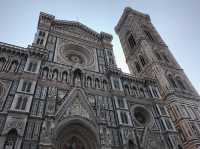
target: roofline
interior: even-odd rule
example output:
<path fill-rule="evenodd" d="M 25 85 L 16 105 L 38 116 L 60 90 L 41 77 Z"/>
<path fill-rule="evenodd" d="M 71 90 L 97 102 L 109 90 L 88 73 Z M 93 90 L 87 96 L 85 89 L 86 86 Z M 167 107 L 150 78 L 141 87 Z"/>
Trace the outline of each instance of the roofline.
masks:
<path fill-rule="evenodd" d="M 77 21 L 73 21 L 63 20 L 55 19 L 55 16 L 47 13 L 41 12 L 40 11 L 39 19 L 40 21 L 40 17 L 43 16 L 44 16 L 52 20 L 52 24 L 64 24 L 74 26 L 80 27 L 89 33 L 90 33 L 96 37 L 100 39 L 106 39 L 110 41 L 112 41 L 113 37 L 111 34 L 103 32 L 102 31 L 99 33 L 87 26 Z M 38 22 L 39 24 L 39 21 Z"/>
<path fill-rule="evenodd" d="M 115 27 L 115 31 L 118 35 L 118 33 L 126 18 L 129 14 L 131 14 L 142 17 L 145 19 L 146 19 L 150 20 L 150 16 L 146 14 L 133 9 L 130 7 L 126 7 L 123 12 L 123 13 L 118 22 L 116 26 Z"/>

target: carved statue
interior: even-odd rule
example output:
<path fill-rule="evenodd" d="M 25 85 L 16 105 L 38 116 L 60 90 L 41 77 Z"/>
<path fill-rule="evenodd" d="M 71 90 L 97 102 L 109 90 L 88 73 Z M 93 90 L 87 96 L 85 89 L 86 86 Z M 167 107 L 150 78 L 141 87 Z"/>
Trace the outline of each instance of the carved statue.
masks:
<path fill-rule="evenodd" d="M 57 80 L 58 74 L 55 70 L 53 73 L 53 79 L 52 77 L 53 80 Z"/>
<path fill-rule="evenodd" d="M 47 120 L 46 118 L 45 121 L 43 123 L 41 133 L 41 139 L 40 140 L 42 143 L 51 144 L 51 140 L 54 133 L 54 129 L 55 127 L 53 119 Z"/>
<path fill-rule="evenodd" d="M 44 69 L 46 70 L 43 70 L 43 74 L 42 79 L 45 79 L 43 80 L 47 79 L 48 75 L 48 70 Z"/>

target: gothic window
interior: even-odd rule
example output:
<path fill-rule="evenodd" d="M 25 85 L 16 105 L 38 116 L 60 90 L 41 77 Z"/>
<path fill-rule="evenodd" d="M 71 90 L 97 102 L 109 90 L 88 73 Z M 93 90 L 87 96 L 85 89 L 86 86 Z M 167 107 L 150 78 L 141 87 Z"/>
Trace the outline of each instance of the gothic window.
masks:
<path fill-rule="evenodd" d="M 147 65 L 146 64 L 146 62 L 143 56 L 139 55 L 140 61 L 143 66 Z"/>
<path fill-rule="evenodd" d="M 138 62 L 135 62 L 135 66 L 137 70 L 138 73 L 141 72 L 141 68 Z"/>
<path fill-rule="evenodd" d="M 119 80 L 113 80 L 114 88 L 116 89 L 120 89 L 120 87 Z"/>
<path fill-rule="evenodd" d="M 20 96 L 17 98 L 16 106 L 15 104 L 15 109 L 20 110 L 25 110 L 26 109 L 26 105 L 28 100 L 28 97 L 24 96 L 26 97 Z"/>
<path fill-rule="evenodd" d="M 39 120 L 34 120 L 32 119 L 28 121 L 27 127 L 25 135 L 25 139 L 28 140 L 33 140 L 37 141 L 40 133 L 40 130 L 42 122 Z"/>
<path fill-rule="evenodd" d="M 146 35 L 149 40 L 154 41 L 154 39 L 149 31 L 144 30 L 144 31 Z"/>
<path fill-rule="evenodd" d="M 176 82 L 174 80 L 172 76 L 172 75 L 169 74 L 168 77 L 169 82 L 171 86 L 177 88 Z"/>
<path fill-rule="evenodd" d="M 38 37 L 37 42 L 38 45 L 42 45 L 44 41 L 43 39 L 39 38 Z"/>
<path fill-rule="evenodd" d="M 136 45 L 136 42 L 132 34 L 130 34 L 130 36 L 128 38 L 129 45 L 132 50 Z"/>
<path fill-rule="evenodd" d="M 45 37 L 45 32 L 41 31 L 39 31 L 39 36 L 44 37 Z"/>
<path fill-rule="evenodd" d="M 10 130 L 8 134 L 4 145 L 4 149 L 14 149 L 15 147 L 15 146 L 17 139 L 17 131 L 15 129 L 11 129 L 13 130 Z"/>
<path fill-rule="evenodd" d="M 125 112 L 120 111 L 122 112 L 120 112 L 121 122 L 124 124 L 128 124 L 128 120 L 127 113 Z"/>
<path fill-rule="evenodd" d="M 119 108 L 125 108 L 125 104 L 123 98 L 121 97 L 117 97 L 117 100 Z"/>
<path fill-rule="evenodd" d="M 31 90 L 32 82 L 28 81 L 24 81 L 23 80 L 22 87 L 21 91 L 26 92 L 30 92 Z"/>
<path fill-rule="evenodd" d="M 176 77 L 176 81 L 179 87 L 184 90 L 186 89 L 185 86 L 182 81 L 180 77 Z"/>
<path fill-rule="evenodd" d="M 34 62 L 30 61 L 30 63 L 29 63 L 27 71 L 34 72 L 36 71 L 37 67 L 37 62 Z"/>

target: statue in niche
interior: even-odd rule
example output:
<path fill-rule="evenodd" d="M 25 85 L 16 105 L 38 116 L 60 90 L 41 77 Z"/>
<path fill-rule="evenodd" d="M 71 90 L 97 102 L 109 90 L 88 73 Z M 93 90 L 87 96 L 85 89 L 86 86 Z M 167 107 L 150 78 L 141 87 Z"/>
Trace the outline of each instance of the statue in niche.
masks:
<path fill-rule="evenodd" d="M 55 70 L 53 73 L 53 78 L 51 79 L 56 80 L 57 80 L 58 74 L 57 70 L 56 72 Z"/>
<path fill-rule="evenodd" d="M 74 82 L 75 86 L 81 86 L 81 77 L 82 73 L 80 69 L 78 69 L 74 71 Z"/>
<path fill-rule="evenodd" d="M 54 133 L 54 129 L 55 127 L 53 119 L 47 120 L 46 118 L 45 121 L 43 123 L 41 133 L 41 140 L 40 138 L 41 142 L 48 144 L 52 143 L 51 142 L 51 139 Z"/>
<path fill-rule="evenodd" d="M 62 76 L 62 80 L 63 82 L 67 82 L 67 72 L 63 72 Z"/>
<path fill-rule="evenodd" d="M 43 70 L 42 79 L 44 79 L 44 80 L 48 78 L 48 68 L 44 68 Z"/>

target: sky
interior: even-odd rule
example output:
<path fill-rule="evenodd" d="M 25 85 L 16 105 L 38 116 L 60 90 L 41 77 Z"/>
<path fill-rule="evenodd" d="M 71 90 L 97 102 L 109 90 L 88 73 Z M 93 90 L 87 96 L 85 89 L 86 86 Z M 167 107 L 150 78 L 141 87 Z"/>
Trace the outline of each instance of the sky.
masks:
<path fill-rule="evenodd" d="M 119 67 L 125 72 L 129 72 L 125 60 L 120 42 L 114 30 L 114 29 L 125 7 L 129 6 L 137 10 L 150 15 L 153 24 L 162 37 L 177 60 L 196 89 L 200 94 L 200 50 L 199 46 L 200 42 L 200 0 L 0 0 L 0 41 L 19 46 L 26 47 L 33 42 L 34 37 L 35 36 L 39 13 L 42 11 L 54 15 L 57 19 L 78 21 L 98 32 L 103 31 L 113 35 L 113 48 L 118 67 Z"/>

